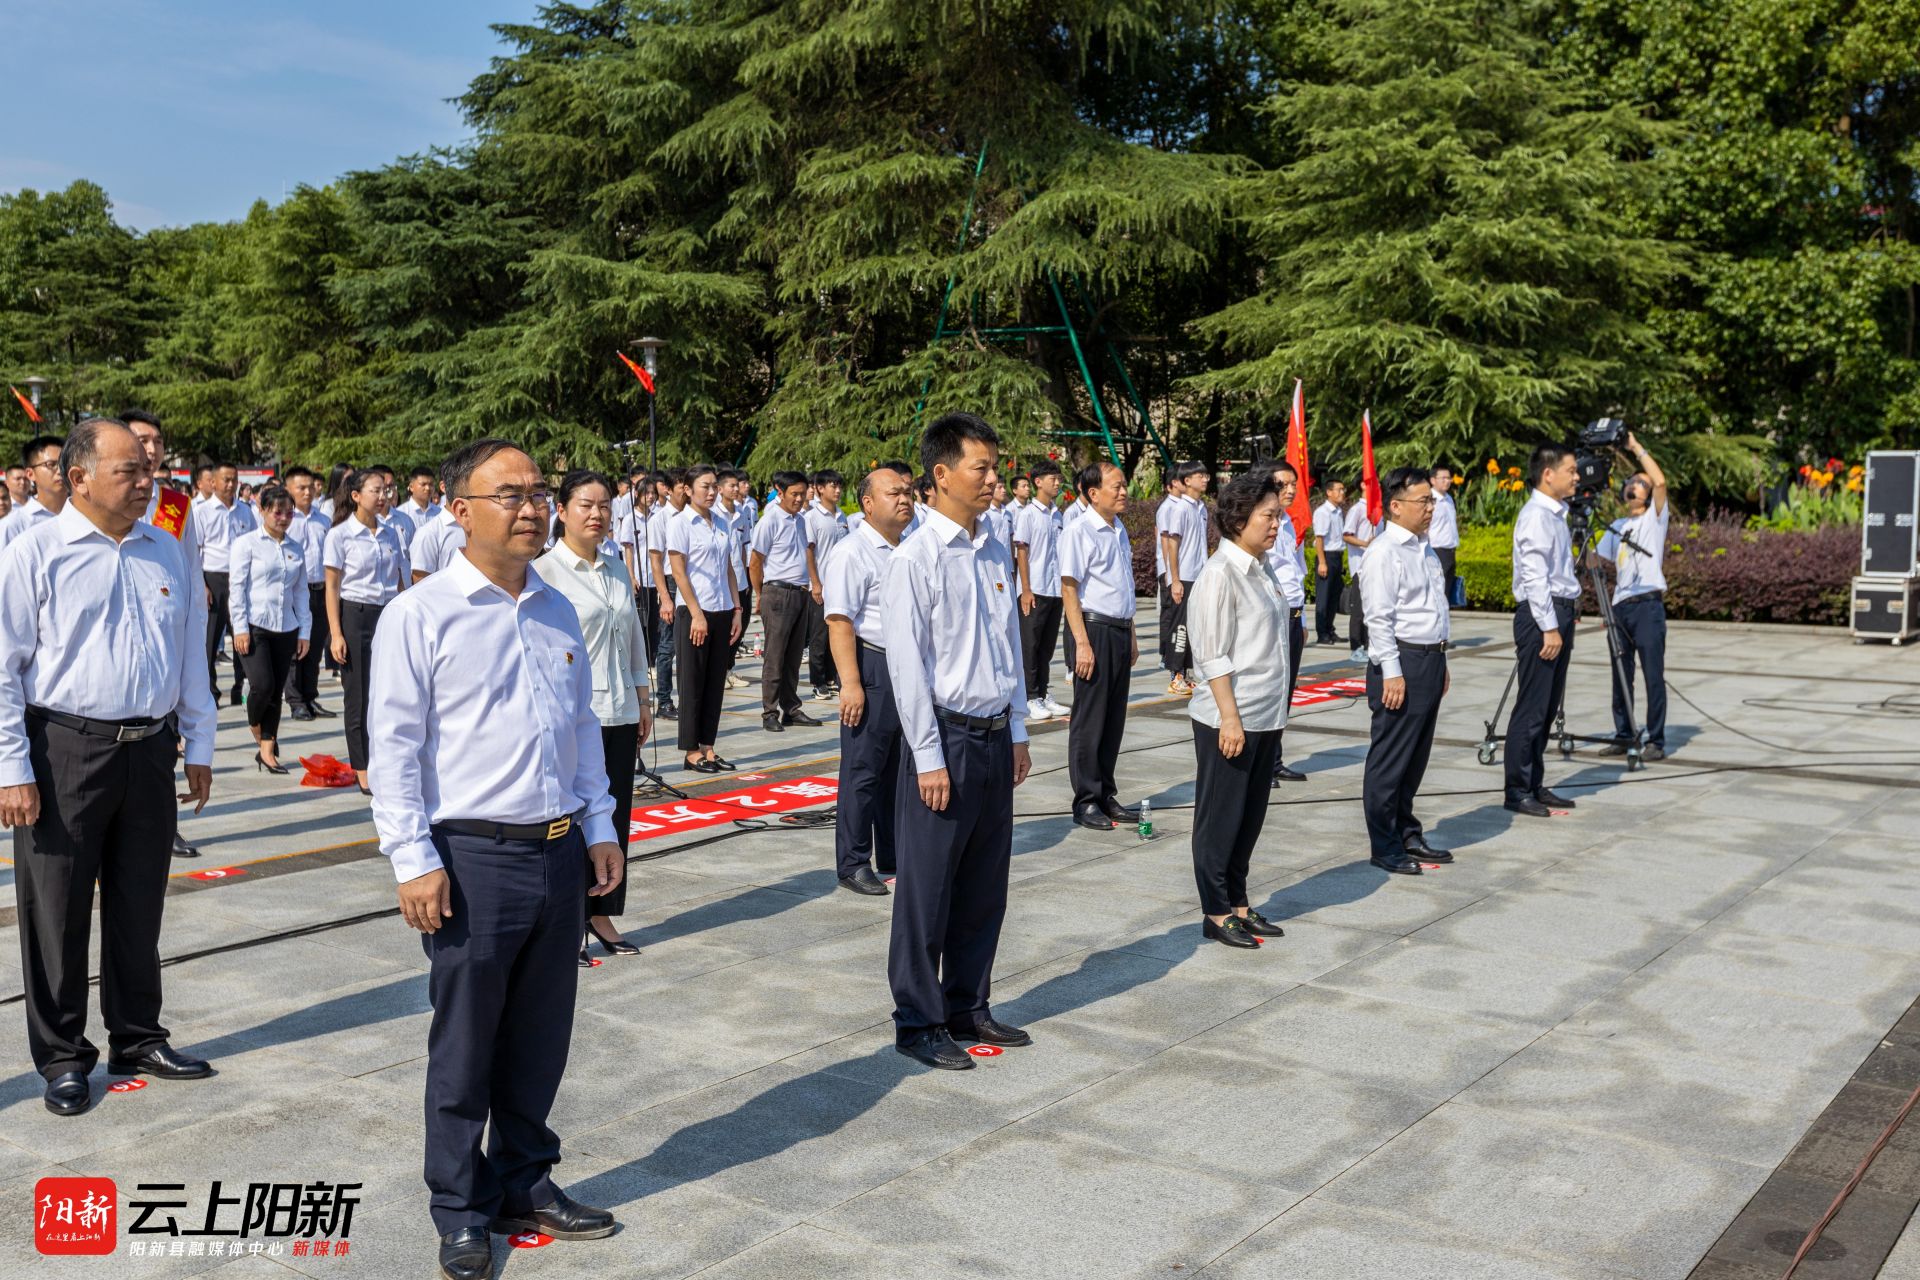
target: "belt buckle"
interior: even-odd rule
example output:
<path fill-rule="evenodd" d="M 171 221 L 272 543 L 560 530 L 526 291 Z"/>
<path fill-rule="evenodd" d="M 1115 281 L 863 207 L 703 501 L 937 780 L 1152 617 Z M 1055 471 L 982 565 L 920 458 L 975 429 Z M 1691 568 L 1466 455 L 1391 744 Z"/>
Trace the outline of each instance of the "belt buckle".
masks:
<path fill-rule="evenodd" d="M 116 729 L 115 741 L 118 743 L 135 742 L 142 740 L 141 735 L 145 726 L 118 725 Z"/>
<path fill-rule="evenodd" d="M 548 826 L 545 839 L 549 841 L 556 840 L 566 835 L 570 831 L 572 819 L 568 816 L 552 821 Z"/>

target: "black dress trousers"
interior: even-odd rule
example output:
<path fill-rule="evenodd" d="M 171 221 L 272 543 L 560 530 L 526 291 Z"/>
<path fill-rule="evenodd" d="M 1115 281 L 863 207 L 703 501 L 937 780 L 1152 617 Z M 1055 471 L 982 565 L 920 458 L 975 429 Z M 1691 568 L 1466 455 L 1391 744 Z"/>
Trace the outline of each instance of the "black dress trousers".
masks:
<path fill-rule="evenodd" d="M 809 632 L 811 599 L 810 591 L 788 583 L 763 580 L 761 597 L 764 616 L 764 644 L 762 688 L 762 715 L 777 714 L 783 718 L 802 708 L 797 689 L 799 669 Z"/>
<path fill-rule="evenodd" d="M 1074 810 L 1099 809 L 1116 800 L 1115 768 L 1125 728 L 1128 696 L 1130 692 L 1132 631 L 1125 623 L 1088 622 L 1086 628 L 1094 662 L 1092 678 L 1073 677 L 1074 705 L 1069 725 L 1068 762 Z"/>
<path fill-rule="evenodd" d="M 351 768 L 365 772 L 369 762 L 368 727 L 370 691 L 370 657 L 374 634 L 384 606 L 347 600 L 341 600 L 341 617 L 348 659 L 342 671 L 345 705 L 343 720 Z"/>
<path fill-rule="evenodd" d="M 1368 704 L 1371 711 L 1371 739 L 1363 777 L 1363 805 L 1372 857 L 1388 857 L 1405 853 L 1404 840 L 1424 833 L 1413 812 L 1413 802 L 1427 766 L 1446 680 L 1445 653 L 1416 651 L 1401 647 L 1399 655 L 1406 689 L 1400 709 L 1388 710 L 1381 701 L 1385 675 L 1378 664 L 1369 663 L 1366 676 Z"/>
<path fill-rule="evenodd" d="M 1219 730 L 1196 720 L 1192 723 L 1197 763 L 1192 856 L 1202 912 L 1213 917 L 1227 914 L 1237 907 L 1249 906 L 1246 889 L 1251 853 L 1262 831 L 1272 789 L 1272 775 L 1279 744 L 1279 731 L 1247 731 L 1241 753 L 1229 759 L 1219 750 Z"/>
<path fill-rule="evenodd" d="M 807 613 L 807 655 L 809 684 L 815 689 L 829 689 L 838 679 L 832 656 L 823 602 L 813 600 L 809 590 Z"/>
<path fill-rule="evenodd" d="M 919 793 L 918 774 L 910 754 L 903 755 L 896 795 L 897 875 L 887 976 L 897 1005 L 893 1015 L 900 1043 L 930 1026 L 970 1027 L 988 1015 L 992 967 L 1006 910 L 1013 821 L 1012 743 L 1009 729 L 975 729 L 937 721 L 952 790 L 947 808 L 937 813 L 926 806 Z"/>
<path fill-rule="evenodd" d="M 639 738 L 639 724 L 602 725 L 603 750 L 609 781 L 609 789 L 614 801 L 613 819 L 617 841 L 623 854 L 628 852 L 631 835 L 631 815 Z M 608 895 L 586 897 L 586 915 L 618 916 L 624 913 L 628 880 L 624 877 Z M 594 878 L 589 875 L 587 883 L 590 890 Z"/>
<path fill-rule="evenodd" d="M 729 641 L 734 615 L 732 608 L 722 611 L 703 611 L 707 626 L 706 641 L 696 645 L 691 638 L 691 614 L 684 604 L 677 607 L 674 630 L 678 668 L 679 696 L 677 745 L 684 754 L 715 743 L 723 705 Z"/>
<path fill-rule="evenodd" d="M 1322 643 L 1339 643 L 1336 624 L 1340 613 L 1339 604 L 1345 581 L 1345 556 L 1343 552 L 1328 551 L 1325 556 L 1329 569 L 1327 577 L 1316 577 L 1315 619 L 1317 639 Z"/>
<path fill-rule="evenodd" d="M 211 597 L 207 623 L 206 646 L 211 689 L 218 704 L 220 695 L 217 659 L 223 637 L 231 634 L 229 599 L 230 595 L 230 576 L 228 572 L 205 570 L 204 578 Z M 238 691 L 242 688 L 243 672 L 237 653 L 233 657 L 233 690 Z"/>
<path fill-rule="evenodd" d="M 1457 577 L 1457 547 L 1434 547 L 1434 552 L 1441 565 L 1447 602 L 1453 601 L 1454 583 Z"/>
<path fill-rule="evenodd" d="M 577 955 L 584 930 L 583 900 L 590 880 L 583 833 L 577 823 L 559 841 L 505 840 L 434 830 L 431 837 L 448 875 L 452 916 L 421 940 L 429 963 L 430 1022 L 425 1095 L 425 1174 L 435 1229 L 442 1235 L 551 1203 L 556 1190 L 549 1173 L 560 1157 L 560 1140 L 546 1122 L 567 1062 L 577 985 Z"/>
<path fill-rule="evenodd" d="M 1057 645 L 1063 613 L 1062 597 L 1035 594 L 1032 609 L 1021 616 L 1021 634 L 1027 696 L 1029 700 L 1038 700 L 1046 695 L 1050 670 Z"/>
<path fill-rule="evenodd" d="M 1614 606 L 1615 625 L 1625 685 L 1616 680 L 1613 689 L 1613 712 L 1616 736 L 1625 741 L 1632 735 L 1631 714 L 1636 654 L 1646 681 L 1646 742 L 1663 747 L 1668 698 L 1664 677 L 1664 655 L 1667 627 L 1662 594 L 1652 593 L 1633 597 Z"/>
<path fill-rule="evenodd" d="M 295 660 L 285 682 L 285 702 L 290 707 L 312 707 L 318 699 L 318 669 L 331 643 L 331 631 L 326 609 L 324 585 L 310 585 L 308 589 L 312 622 L 309 648 L 306 656 Z"/>
<path fill-rule="evenodd" d="M 178 737 L 170 728 L 138 742 L 120 743 L 48 722 L 30 711 L 25 719 L 29 760 L 42 803 L 38 823 L 13 829 L 14 876 L 29 1047 L 36 1069 L 49 1080 L 69 1071 L 91 1072 L 100 1054 L 85 1034 L 89 999 L 89 942 L 97 878 L 102 929 L 100 1002 L 112 1058 L 132 1060 L 167 1042 L 168 1031 L 160 1022 L 162 988 L 158 942 L 177 813 L 174 785 Z"/>
<path fill-rule="evenodd" d="M 1298 681 L 1304 649 L 1304 624 L 1301 610 L 1293 608 L 1289 636 L 1289 679 L 1288 690 L 1289 706 Z M 1284 730 L 1280 730 L 1276 744 L 1275 769 L 1280 768 L 1285 759 Z"/>
<path fill-rule="evenodd" d="M 1527 799 L 1544 786 L 1544 762 L 1546 739 L 1562 702 L 1573 645 L 1577 598 L 1555 598 L 1553 602 L 1562 646 L 1558 657 L 1550 662 L 1540 657 L 1542 634 L 1530 609 L 1523 602 L 1516 611 L 1513 625 L 1518 667 L 1514 704 L 1506 730 L 1504 767 L 1506 800 Z"/>
<path fill-rule="evenodd" d="M 856 641 L 865 708 L 859 725 L 840 727 L 841 751 L 835 832 L 836 872 L 844 880 L 872 862 L 879 875 L 894 875 L 896 868 L 895 806 L 904 746 L 885 653 L 872 646 Z"/>
<path fill-rule="evenodd" d="M 299 639 L 297 630 L 277 632 L 254 628 L 250 633 L 250 653 L 237 656 L 248 682 L 246 705 L 249 726 L 260 728 L 262 738 L 273 742 L 278 739 L 284 691 L 294 664 L 294 652 Z"/>

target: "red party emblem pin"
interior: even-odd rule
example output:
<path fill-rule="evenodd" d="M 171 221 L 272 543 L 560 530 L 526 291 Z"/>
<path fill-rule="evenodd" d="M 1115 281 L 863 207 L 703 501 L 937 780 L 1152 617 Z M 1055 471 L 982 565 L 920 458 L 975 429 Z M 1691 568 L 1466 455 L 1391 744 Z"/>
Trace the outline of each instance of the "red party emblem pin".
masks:
<path fill-rule="evenodd" d="M 529 1249 L 545 1247 L 553 1241 L 553 1237 L 537 1232 L 524 1232 L 509 1236 L 508 1241 L 510 1247 L 517 1249 Z"/>
<path fill-rule="evenodd" d="M 972 1056 L 981 1057 L 999 1056 L 1003 1051 L 1002 1047 L 986 1044 L 977 1044 L 968 1048 L 966 1052 Z"/>
<path fill-rule="evenodd" d="M 107 1086 L 107 1091 L 115 1093 L 129 1093 L 146 1088 L 148 1083 L 145 1079 L 137 1078 L 132 1078 L 118 1081 Z"/>
<path fill-rule="evenodd" d="M 208 869 L 190 873 L 189 878 L 201 881 L 215 881 L 240 876 L 246 874 L 245 869 L 238 867 L 225 867 Z"/>

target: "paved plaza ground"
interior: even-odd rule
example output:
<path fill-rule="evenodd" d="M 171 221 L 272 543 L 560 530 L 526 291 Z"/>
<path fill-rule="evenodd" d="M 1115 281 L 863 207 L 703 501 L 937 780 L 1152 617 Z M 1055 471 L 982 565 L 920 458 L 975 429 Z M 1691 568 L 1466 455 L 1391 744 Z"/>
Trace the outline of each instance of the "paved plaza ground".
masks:
<path fill-rule="evenodd" d="M 1285 754 L 1310 780 L 1281 789 L 1253 863 L 1254 902 L 1288 934 L 1252 953 L 1201 941 L 1189 853 L 1194 756 L 1185 710 L 1143 664 L 1120 769 L 1122 800 L 1154 802 L 1157 839 L 1070 825 L 1063 725 L 1035 731 L 1034 776 L 1018 793 L 1011 905 L 997 966 L 994 1012 L 1037 1040 L 962 1073 L 932 1073 L 892 1051 L 885 969 L 889 903 L 835 890 L 829 829 L 775 827 L 713 842 L 698 797 L 835 775 L 833 727 L 764 734 L 754 688 L 731 693 L 720 752 L 765 779 L 707 784 L 636 853 L 681 852 L 633 864 L 627 933 L 645 952 L 583 972 L 569 1068 L 553 1120 L 566 1145 L 556 1178 L 581 1200 L 616 1208 L 623 1230 L 605 1242 L 496 1250 L 507 1277 L 1150 1277 L 1543 1280 L 1565 1277 L 1773 1277 L 1910 1086 L 1858 1071 L 1876 1050 L 1920 1057 L 1920 1036 L 1896 1028 L 1920 991 L 1914 832 L 1920 828 L 1920 722 L 1874 704 L 1920 693 L 1920 655 L 1819 630 L 1675 626 L 1668 655 L 1672 688 L 1747 739 L 1675 697 L 1667 760 L 1632 776 L 1587 748 L 1547 772 L 1579 809 L 1544 822 L 1508 815 L 1474 749 L 1512 663 L 1506 618 L 1457 617 L 1453 681 L 1421 807 L 1432 840 L 1460 860 L 1415 880 L 1370 869 L 1358 800 L 1367 721 L 1364 705 L 1340 697 L 1300 709 Z M 205 856 L 176 863 L 161 952 L 186 959 L 165 971 L 173 1043 L 216 1062 L 217 1078 L 106 1094 L 78 1120 L 44 1111 L 17 1000 L 0 1009 L 0 1275 L 430 1277 L 436 1249 L 419 1168 L 428 1001 L 419 940 L 393 916 L 287 935 L 392 908 L 393 877 L 373 847 L 363 798 L 255 773 L 241 711 L 223 707 L 214 804 L 184 827 Z M 29 1229 L 35 1180 L 69 1174 L 184 1185 L 197 1219 L 213 1182 L 361 1181 L 349 1257 L 130 1257 L 124 1225 L 117 1258 L 40 1259 Z M 1872 1275 L 1915 1204 L 1920 1135 L 1903 1131 L 1872 1172 L 1801 1277 Z M 1604 645 L 1583 626 L 1568 698 L 1573 730 L 1608 726 Z M 345 750 L 335 721 L 290 726 L 286 754 Z M 0 998 L 21 991 L 11 907 L 0 918 Z M 1357 675 L 1344 649 L 1309 648 L 1306 683 Z M 1884 1274 L 1920 1277 L 1920 1242 L 1898 1247 Z"/>

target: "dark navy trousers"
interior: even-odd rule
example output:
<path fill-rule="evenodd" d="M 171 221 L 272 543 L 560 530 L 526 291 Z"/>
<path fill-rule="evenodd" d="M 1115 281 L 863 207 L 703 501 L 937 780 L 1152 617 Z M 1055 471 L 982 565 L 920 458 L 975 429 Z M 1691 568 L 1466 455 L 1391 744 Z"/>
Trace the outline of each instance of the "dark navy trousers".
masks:
<path fill-rule="evenodd" d="M 1625 687 L 1616 679 L 1613 690 L 1613 710 L 1616 735 L 1624 741 L 1631 735 L 1631 710 L 1636 654 L 1646 682 L 1646 741 L 1663 747 L 1668 698 L 1664 677 L 1664 652 L 1667 628 L 1663 597 L 1648 593 L 1616 604 L 1613 609 Z"/>
<path fill-rule="evenodd" d="M 835 846 L 838 877 L 845 879 L 873 862 L 880 875 L 894 875 L 896 870 L 895 805 L 904 746 L 885 653 L 856 641 L 860 675 L 866 706 L 859 725 L 840 727 L 841 754 L 836 805 Z"/>
<path fill-rule="evenodd" d="M 452 916 L 421 942 L 431 964 L 429 990 L 433 1013 L 429 1034 L 425 1105 L 426 1152 L 424 1169 L 436 1231 L 442 1235 L 544 1205 L 556 1198 L 550 1171 L 560 1157 L 560 1140 L 546 1122 L 568 1059 L 588 877 L 585 841 L 577 823 L 556 841 L 497 840 L 434 829 L 432 840 L 450 878 Z"/>
<path fill-rule="evenodd" d="M 928 808 L 920 796 L 917 771 L 910 755 L 904 755 L 899 772 L 895 825 L 898 863 L 888 969 L 898 1039 L 902 1042 L 928 1026 L 970 1027 L 988 1014 L 991 972 L 1007 904 L 1012 830 L 1012 742 L 1009 729 L 971 729 L 939 721 L 938 726 L 952 788 L 948 807 L 939 813 Z"/>
<path fill-rule="evenodd" d="M 1553 599 L 1562 647 L 1557 658 L 1550 662 L 1540 657 L 1542 633 L 1525 601 L 1518 604 L 1513 625 L 1518 671 L 1515 696 L 1505 738 L 1505 791 L 1507 800 L 1526 799 L 1544 787 L 1544 752 L 1553 721 L 1562 704 L 1573 645 L 1578 600 L 1574 598 Z"/>
<path fill-rule="evenodd" d="M 1390 711 L 1382 701 L 1385 674 L 1377 663 L 1369 663 L 1366 675 L 1367 700 L 1372 713 L 1370 743 L 1363 777 L 1363 806 L 1372 857 L 1389 857 L 1405 853 L 1404 840 L 1423 835 L 1423 828 L 1413 811 L 1413 802 L 1427 767 L 1448 671 L 1445 653 L 1401 649 L 1399 656 L 1406 689 L 1401 708 Z"/>

